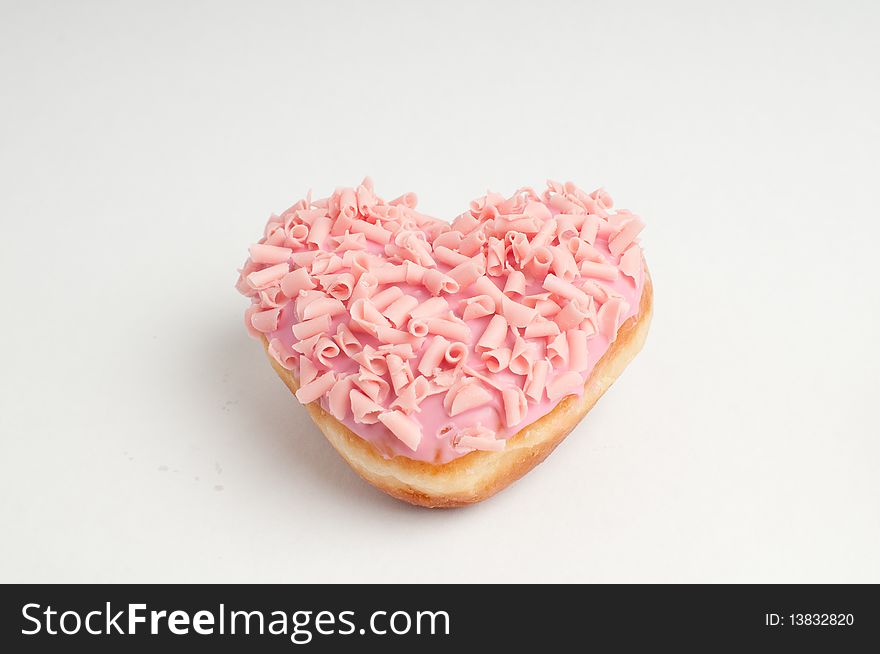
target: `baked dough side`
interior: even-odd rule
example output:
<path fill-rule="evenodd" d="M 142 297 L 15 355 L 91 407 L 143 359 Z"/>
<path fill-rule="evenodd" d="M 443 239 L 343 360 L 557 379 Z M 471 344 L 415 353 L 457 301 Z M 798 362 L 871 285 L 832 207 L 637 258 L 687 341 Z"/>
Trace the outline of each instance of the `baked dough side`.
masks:
<path fill-rule="evenodd" d="M 525 427 L 507 440 L 505 449 L 499 452 L 474 451 L 445 464 L 435 464 L 412 460 L 402 456 L 386 459 L 367 441 L 359 437 L 323 409 L 318 401 L 305 405 L 311 417 L 337 451 L 361 477 L 391 496 L 415 505 L 434 508 L 460 507 L 487 499 L 520 478 L 546 458 L 588 412 L 640 350 L 646 339 L 653 309 L 653 287 L 646 268 L 646 278 L 638 313 L 621 325 L 616 339 L 596 365 L 585 383 L 585 392 L 580 396 L 567 396 L 549 413 Z M 269 356 L 272 366 L 290 390 L 295 393 L 298 387 L 293 375 Z M 264 349 L 269 343 L 263 338 Z"/>

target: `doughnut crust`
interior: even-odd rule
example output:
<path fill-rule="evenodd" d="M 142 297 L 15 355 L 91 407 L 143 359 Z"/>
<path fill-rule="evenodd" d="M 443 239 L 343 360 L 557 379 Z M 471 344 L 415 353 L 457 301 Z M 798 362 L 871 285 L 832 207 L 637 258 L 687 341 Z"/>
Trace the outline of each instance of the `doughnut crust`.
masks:
<path fill-rule="evenodd" d="M 323 409 L 318 401 L 305 405 L 314 421 L 337 451 L 361 477 L 389 495 L 415 505 L 433 508 L 461 507 L 484 500 L 504 489 L 544 460 L 588 412 L 640 350 L 645 342 L 653 310 L 653 290 L 650 277 L 645 267 L 645 282 L 638 313 L 622 324 L 615 340 L 595 366 L 585 384 L 585 392 L 580 396 L 567 396 L 550 412 L 507 439 L 505 449 L 498 452 L 474 451 L 444 464 L 435 464 L 413 460 L 402 456 L 386 459 L 367 441 L 359 437 Z M 284 369 L 269 355 L 270 363 L 293 394 L 298 387 L 291 371 Z M 263 338 L 264 349 L 269 343 Z"/>

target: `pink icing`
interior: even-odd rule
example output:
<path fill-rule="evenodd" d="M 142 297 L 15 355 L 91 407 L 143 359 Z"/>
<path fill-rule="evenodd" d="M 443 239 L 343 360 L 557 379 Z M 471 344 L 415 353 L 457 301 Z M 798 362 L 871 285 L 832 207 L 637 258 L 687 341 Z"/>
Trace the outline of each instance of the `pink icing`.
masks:
<path fill-rule="evenodd" d="M 645 223 L 626 210 L 612 211 L 612 198 L 602 189 L 587 194 L 571 183 L 550 182 L 542 195 L 526 187 L 507 197 L 492 192 L 476 200 L 451 225 L 415 211 L 417 197 L 411 192 L 387 203 L 376 195 L 368 178 L 357 188 L 344 188 L 321 200 L 306 198 L 267 222 L 263 237 L 252 248 L 235 287 L 252 300 L 244 319 L 251 335 L 267 339 L 269 355 L 295 375 L 300 387 L 296 395 L 302 403 L 316 402 L 387 457 L 398 456 L 441 464 L 476 450 L 500 451 L 506 439 L 552 410 L 566 395 L 581 395 L 584 382 L 625 321 L 637 313 L 644 284 L 644 266 L 638 236 Z"/>

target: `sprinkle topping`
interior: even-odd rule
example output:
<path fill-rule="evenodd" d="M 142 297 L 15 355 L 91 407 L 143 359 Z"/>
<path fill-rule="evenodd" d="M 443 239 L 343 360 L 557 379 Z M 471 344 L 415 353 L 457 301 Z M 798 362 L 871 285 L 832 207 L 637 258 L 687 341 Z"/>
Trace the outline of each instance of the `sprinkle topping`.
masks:
<path fill-rule="evenodd" d="M 543 194 L 526 187 L 508 197 L 488 192 L 449 224 L 418 212 L 415 193 L 387 202 L 376 196 L 369 178 L 356 188 L 340 188 L 326 199 L 303 199 L 279 216 L 272 215 L 259 242 L 251 246 L 236 287 L 252 301 L 244 316 L 249 333 L 267 339 L 269 355 L 298 379 L 297 397 L 302 403 L 316 402 L 388 456 L 400 455 L 441 463 L 474 450 L 501 451 L 506 438 L 550 410 L 566 395 L 580 395 L 589 372 L 615 338 L 621 324 L 637 310 L 645 277 L 638 237 L 645 223 L 626 210 L 613 211 L 611 197 L 602 189 L 587 194 L 573 184 L 550 181 Z"/>

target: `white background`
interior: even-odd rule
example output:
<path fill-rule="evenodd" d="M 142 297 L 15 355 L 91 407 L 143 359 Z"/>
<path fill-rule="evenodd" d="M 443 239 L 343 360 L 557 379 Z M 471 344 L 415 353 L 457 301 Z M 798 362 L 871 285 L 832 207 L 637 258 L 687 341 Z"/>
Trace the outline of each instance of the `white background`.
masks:
<path fill-rule="evenodd" d="M 137 3 L 3 3 L 0 18 L 0 260 L 4 290 L 0 342 L 0 581 L 761 581 L 880 582 L 880 446 L 878 440 L 880 295 L 877 284 L 880 124 L 880 10 L 871 2 L 710 3 L 462 2 L 358 3 L 154 2 Z M 617 202 L 647 219 L 643 240 L 656 287 L 656 314 L 646 349 L 551 459 L 502 494 L 471 509 L 443 512 L 412 508 L 384 496 L 357 478 L 320 435 L 242 328 L 245 300 L 233 290 L 236 272 L 270 212 L 283 210 L 312 188 L 321 196 L 367 175 L 386 198 L 414 189 L 425 212 L 451 218 L 488 187 L 505 193 L 552 178 L 608 188 Z"/>

